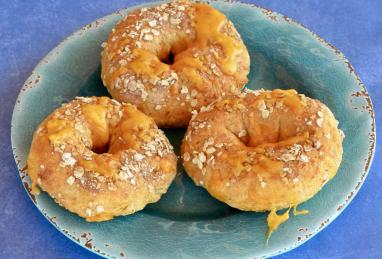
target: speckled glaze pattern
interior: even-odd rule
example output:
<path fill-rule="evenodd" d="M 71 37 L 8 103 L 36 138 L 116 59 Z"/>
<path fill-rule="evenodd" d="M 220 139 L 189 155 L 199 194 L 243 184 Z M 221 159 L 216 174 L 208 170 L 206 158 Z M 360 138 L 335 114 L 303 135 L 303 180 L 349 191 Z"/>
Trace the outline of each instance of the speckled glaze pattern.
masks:
<path fill-rule="evenodd" d="M 299 207 L 310 211 L 310 215 L 293 217 L 275 232 L 267 245 L 265 240 L 266 224 L 266 213 L 246 213 L 235 210 L 211 198 L 206 191 L 194 185 L 180 166 L 177 178 L 161 201 L 136 214 L 101 223 L 89 223 L 60 207 L 45 193 L 35 197 L 30 194 L 32 200 L 49 221 L 68 237 L 92 251 L 106 257 L 132 257 L 168 258 L 172 257 L 197 258 L 261 258 L 283 253 L 305 242 L 334 220 L 349 203 L 360 188 L 367 174 L 375 149 L 375 125 L 373 108 L 365 87 L 350 64 L 340 52 L 308 30 L 287 17 L 252 5 L 226 2 L 212 2 L 214 6 L 223 12 L 232 20 L 242 37 L 250 53 L 251 59 L 250 81 L 246 86 L 255 89 L 294 88 L 310 97 L 319 99 L 333 111 L 346 135 L 343 160 L 338 175 L 313 198 Z M 115 23 L 131 9 L 127 9 L 97 20 L 71 35 L 43 59 L 26 82 L 20 93 L 15 106 L 12 122 L 12 143 L 15 157 L 23 184 L 29 193 L 30 182 L 24 168 L 34 129 L 42 119 L 62 103 L 70 100 L 75 96 L 108 95 L 100 80 L 99 55 L 102 43 Z M 179 129 L 164 131 L 177 151 L 185 130 Z"/>

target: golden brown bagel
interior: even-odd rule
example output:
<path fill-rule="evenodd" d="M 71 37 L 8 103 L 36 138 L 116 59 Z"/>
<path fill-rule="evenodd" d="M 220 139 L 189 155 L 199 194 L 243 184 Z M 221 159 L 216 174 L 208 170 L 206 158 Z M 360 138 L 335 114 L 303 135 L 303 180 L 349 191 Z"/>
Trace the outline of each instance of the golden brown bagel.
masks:
<path fill-rule="evenodd" d="M 279 209 L 296 206 L 310 198 L 318 192 L 328 180 L 334 177 L 342 159 L 342 139 L 341 132 L 337 127 L 338 123 L 329 109 L 323 104 L 317 100 L 311 99 L 292 90 L 276 90 L 272 91 L 247 91 L 237 97 L 228 97 L 218 101 L 201 110 L 191 121 L 181 147 L 184 168 L 197 185 L 203 186 L 215 198 L 233 207 L 247 211 L 272 211 L 271 216 Z"/>
<path fill-rule="evenodd" d="M 233 24 L 221 13 L 207 4 L 193 3 L 186 1 L 177 1 L 149 8 L 142 8 L 132 12 L 117 24 L 110 34 L 101 56 L 102 70 L 102 80 L 113 98 L 120 101 L 133 103 L 144 113 L 153 117 L 158 126 L 175 127 L 187 126 L 191 116 L 191 111 L 206 105 L 221 96 L 232 93 L 237 93 L 247 81 L 247 75 L 249 71 L 249 56 L 247 50 Z"/>
<path fill-rule="evenodd" d="M 84 218 L 88 221 L 100 221 L 109 220 L 115 216 L 130 214 L 144 208 L 146 204 L 158 201 L 162 194 L 166 192 L 176 173 L 176 157 L 170 144 L 162 132 L 158 129 L 153 120 L 139 111 L 132 105 L 119 103 L 106 97 L 93 97 L 89 98 L 79 98 L 57 109 L 41 123 L 34 134 L 27 163 L 29 176 L 31 177 L 34 192 L 38 193 L 37 185 L 55 199 L 60 205 Z"/>

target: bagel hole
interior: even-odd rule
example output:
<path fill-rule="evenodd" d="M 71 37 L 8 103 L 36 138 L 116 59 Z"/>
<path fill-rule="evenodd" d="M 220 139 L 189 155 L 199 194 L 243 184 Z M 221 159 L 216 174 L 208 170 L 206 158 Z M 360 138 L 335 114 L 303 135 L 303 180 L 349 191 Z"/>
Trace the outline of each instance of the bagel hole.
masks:
<path fill-rule="evenodd" d="M 174 63 L 174 58 L 175 56 L 173 52 L 171 50 L 167 55 L 161 58 L 161 61 L 166 64 L 171 65 Z"/>
<path fill-rule="evenodd" d="M 109 150 L 110 145 L 108 141 L 105 145 L 96 146 L 92 148 L 92 151 L 95 153 L 100 154 L 107 153 Z"/>

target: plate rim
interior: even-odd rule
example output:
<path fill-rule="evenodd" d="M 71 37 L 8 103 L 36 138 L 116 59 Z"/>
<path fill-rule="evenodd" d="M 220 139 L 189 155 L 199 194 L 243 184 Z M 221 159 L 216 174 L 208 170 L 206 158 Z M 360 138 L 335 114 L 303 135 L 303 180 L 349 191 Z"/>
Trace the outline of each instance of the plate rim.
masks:
<path fill-rule="evenodd" d="M 340 60 L 348 66 L 349 74 L 355 78 L 362 94 L 369 106 L 368 112 L 370 120 L 370 132 L 368 141 L 369 145 L 368 154 L 356 186 L 351 196 L 347 198 L 341 206 L 340 210 L 330 216 L 321 227 L 318 227 L 310 232 L 308 237 L 300 241 L 295 241 L 293 245 L 287 246 L 282 249 L 256 258 L 268 258 L 288 252 L 302 245 L 324 229 L 338 217 L 347 207 L 358 193 L 365 181 L 369 173 L 375 154 L 377 133 L 376 129 L 375 112 L 373 103 L 366 86 L 363 82 L 346 56 L 341 51 L 328 41 L 324 39 L 316 33 L 312 31 L 302 23 L 280 13 L 266 8 L 256 4 L 242 2 L 238 0 L 208 0 L 203 2 L 210 4 L 213 3 L 238 4 L 257 9 L 263 12 L 268 18 L 272 19 L 271 16 L 276 16 L 281 17 L 289 23 L 301 28 L 308 32 L 317 40 L 326 47 L 335 53 Z M 76 244 L 101 257 L 112 257 L 98 249 L 91 248 L 77 240 L 53 221 L 34 200 L 33 195 L 24 183 L 22 166 L 17 158 L 16 149 L 14 146 L 14 127 L 15 117 L 17 113 L 17 106 L 22 102 L 20 101 L 31 87 L 28 83 L 40 69 L 45 65 L 46 61 L 52 59 L 56 54 L 56 52 L 66 45 L 66 43 L 81 36 L 82 33 L 96 27 L 101 23 L 115 15 L 123 17 L 130 9 L 136 9 L 144 7 L 169 2 L 168 1 L 146 1 L 137 5 L 130 5 L 127 3 L 126 7 L 98 18 L 78 28 L 63 39 L 44 56 L 35 66 L 26 79 L 19 91 L 13 108 L 11 122 L 11 143 L 14 160 L 17 167 L 21 182 L 25 191 L 32 202 L 35 206 L 48 222 L 54 226 L 60 232 Z"/>

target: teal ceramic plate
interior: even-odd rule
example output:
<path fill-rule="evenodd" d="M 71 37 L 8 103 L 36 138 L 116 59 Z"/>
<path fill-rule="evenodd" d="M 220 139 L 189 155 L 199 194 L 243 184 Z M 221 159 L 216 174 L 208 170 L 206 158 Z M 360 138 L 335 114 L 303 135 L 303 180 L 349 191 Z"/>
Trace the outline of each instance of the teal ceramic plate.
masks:
<path fill-rule="evenodd" d="M 89 223 L 60 207 L 45 192 L 35 198 L 29 192 L 30 180 L 23 170 L 34 130 L 41 120 L 62 103 L 72 100 L 75 96 L 108 95 L 100 80 L 100 47 L 115 23 L 136 6 L 97 20 L 71 35 L 47 55 L 34 70 L 22 89 L 15 105 L 12 122 L 12 145 L 22 181 L 36 206 L 54 226 L 74 241 L 94 252 L 107 257 L 192 258 L 243 258 L 266 257 L 282 253 L 296 247 L 312 237 L 337 217 L 349 203 L 359 189 L 367 174 L 373 155 L 375 143 L 375 129 L 373 108 L 365 87 L 355 73 L 351 65 L 339 51 L 310 31 L 285 16 L 251 5 L 229 2 L 213 2 L 212 4 L 223 12 L 233 21 L 247 46 L 251 57 L 250 88 L 294 88 L 310 97 L 316 98 L 328 105 L 338 119 L 345 134 L 343 161 L 337 176 L 316 196 L 302 205 L 300 209 L 309 209 L 310 215 L 293 217 L 274 233 L 268 245 L 265 240 L 266 224 L 266 214 L 241 212 L 211 198 L 205 190 L 195 186 L 186 175 L 180 165 L 178 174 L 168 193 L 158 203 L 150 205 L 141 212 L 102 223 Z M 167 130 L 167 134 L 177 151 L 185 130 Z"/>

